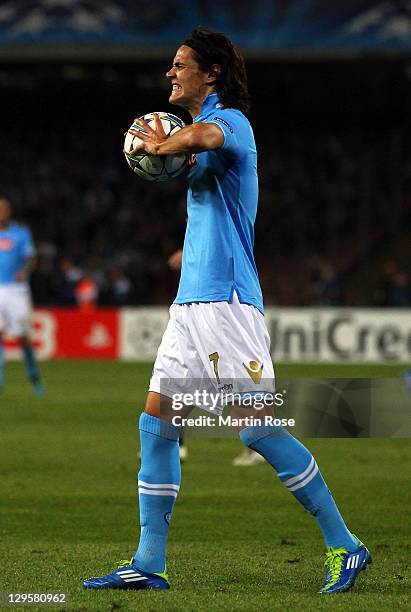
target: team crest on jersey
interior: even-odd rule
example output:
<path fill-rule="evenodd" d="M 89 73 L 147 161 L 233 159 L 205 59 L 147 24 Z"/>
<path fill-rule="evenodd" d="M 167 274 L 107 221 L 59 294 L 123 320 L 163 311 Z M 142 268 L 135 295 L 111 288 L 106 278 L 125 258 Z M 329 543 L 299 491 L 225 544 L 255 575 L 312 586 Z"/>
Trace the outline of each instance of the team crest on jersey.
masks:
<path fill-rule="evenodd" d="M 188 166 L 190 169 L 197 164 L 197 160 L 196 153 L 191 153 L 193 154 L 190 154 L 188 162 Z"/>
<path fill-rule="evenodd" d="M 263 369 L 263 365 L 253 360 L 251 361 L 250 361 L 248 367 L 247 365 L 243 363 L 243 365 L 249 375 L 255 384 L 259 384 L 261 380 L 262 376 Z"/>
<path fill-rule="evenodd" d="M 9 238 L 2 238 L 4 239 L 0 239 L 0 251 L 6 251 L 11 249 L 14 245 L 13 240 Z"/>

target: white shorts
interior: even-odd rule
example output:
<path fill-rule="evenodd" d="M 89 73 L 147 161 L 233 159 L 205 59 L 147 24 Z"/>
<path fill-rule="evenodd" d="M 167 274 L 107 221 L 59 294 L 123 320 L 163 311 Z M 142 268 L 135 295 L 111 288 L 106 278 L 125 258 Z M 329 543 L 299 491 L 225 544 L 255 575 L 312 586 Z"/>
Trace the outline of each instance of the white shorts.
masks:
<path fill-rule="evenodd" d="M 0 285 L 0 332 L 15 337 L 27 336 L 30 332 L 32 308 L 30 293 L 28 286 L 24 284 L 18 285 Z"/>
<path fill-rule="evenodd" d="M 199 388 L 215 393 L 251 394 L 274 393 L 274 371 L 270 353 L 270 340 L 263 315 L 254 306 L 240 303 L 235 292 L 232 303 L 218 302 L 192 303 L 179 305 L 173 304 L 170 309 L 170 318 L 157 354 L 149 389 L 171 398 L 183 394 L 192 394 Z M 224 407 L 210 406 L 208 401 L 198 401 L 198 393 L 194 405 L 220 415 Z"/>

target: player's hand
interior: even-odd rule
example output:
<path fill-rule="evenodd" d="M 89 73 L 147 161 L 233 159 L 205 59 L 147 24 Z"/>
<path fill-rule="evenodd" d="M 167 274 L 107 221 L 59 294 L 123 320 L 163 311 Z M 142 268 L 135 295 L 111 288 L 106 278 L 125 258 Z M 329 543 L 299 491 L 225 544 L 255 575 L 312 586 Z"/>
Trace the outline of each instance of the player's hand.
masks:
<path fill-rule="evenodd" d="M 164 131 L 163 126 L 158 113 L 154 113 L 155 131 L 145 120 L 135 117 L 134 122 L 144 129 L 144 132 L 131 128 L 127 131 L 143 141 L 141 145 L 129 153 L 132 155 L 136 155 L 142 152 L 152 155 L 158 155 L 158 145 L 165 141 L 168 138 Z"/>
<path fill-rule="evenodd" d="M 24 269 L 20 269 L 22 270 L 17 271 L 15 275 L 15 278 L 16 282 L 25 282 L 27 278 L 28 274 L 26 270 Z"/>
<path fill-rule="evenodd" d="M 168 262 L 169 267 L 173 270 L 177 271 L 181 269 L 182 265 L 182 257 L 183 251 L 180 249 L 175 252 L 169 257 Z"/>

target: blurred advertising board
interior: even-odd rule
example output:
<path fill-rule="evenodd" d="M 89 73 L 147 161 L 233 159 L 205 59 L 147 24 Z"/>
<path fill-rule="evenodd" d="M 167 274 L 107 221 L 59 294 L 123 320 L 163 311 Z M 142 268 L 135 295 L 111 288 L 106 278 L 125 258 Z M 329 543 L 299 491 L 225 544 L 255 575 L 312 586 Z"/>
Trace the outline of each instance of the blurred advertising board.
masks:
<path fill-rule="evenodd" d="M 273 360 L 278 362 L 379 363 L 383 362 L 400 363 L 411 362 L 411 311 L 406 309 L 316 308 L 270 308 L 266 309 L 266 321 L 271 339 L 271 351 Z M 154 359 L 168 320 L 168 309 L 164 307 L 138 307 L 117 309 L 97 309 L 86 311 L 79 309 L 35 309 L 33 316 L 33 339 L 40 359 L 70 358 L 113 359 L 150 361 Z M 18 346 L 9 340 L 6 345 L 6 354 L 9 359 L 19 358 Z"/>
<path fill-rule="evenodd" d="M 403 309 L 319 308 L 288 308 L 284 309 L 267 309 L 266 320 L 271 339 L 271 351 L 274 361 L 297 362 L 375 362 L 411 362 L 411 311 Z"/>
<path fill-rule="evenodd" d="M 33 314 L 32 323 L 32 338 L 40 359 L 76 358 L 87 359 L 115 359 L 119 357 L 120 349 L 118 342 L 119 317 L 121 316 L 121 311 L 116 309 L 97 309 L 84 311 L 80 309 L 36 309 Z M 18 348 L 15 342 L 9 341 L 6 345 L 6 357 L 11 359 L 20 357 Z"/>

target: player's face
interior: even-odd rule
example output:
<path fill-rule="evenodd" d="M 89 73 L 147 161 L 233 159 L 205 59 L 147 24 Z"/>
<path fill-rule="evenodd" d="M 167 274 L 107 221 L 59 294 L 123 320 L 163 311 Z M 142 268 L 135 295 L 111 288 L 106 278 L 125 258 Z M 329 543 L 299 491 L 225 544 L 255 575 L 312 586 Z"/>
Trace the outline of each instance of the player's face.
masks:
<path fill-rule="evenodd" d="M 195 59 L 191 48 L 183 44 L 178 50 L 174 58 L 172 67 L 166 74 L 167 78 L 171 81 L 172 89 L 169 99 L 170 103 L 181 106 L 190 111 L 194 108 L 200 107 L 209 90 L 211 78 L 209 73 L 203 71 Z"/>
<path fill-rule="evenodd" d="M 3 198 L 0 198 L 0 227 L 3 227 L 7 225 L 9 221 L 11 213 L 10 208 L 8 201 Z"/>

